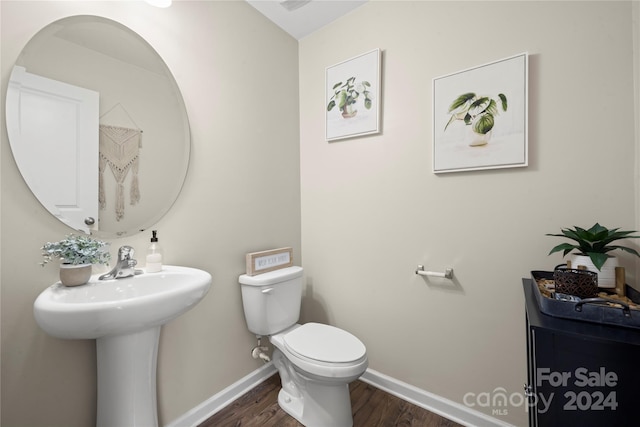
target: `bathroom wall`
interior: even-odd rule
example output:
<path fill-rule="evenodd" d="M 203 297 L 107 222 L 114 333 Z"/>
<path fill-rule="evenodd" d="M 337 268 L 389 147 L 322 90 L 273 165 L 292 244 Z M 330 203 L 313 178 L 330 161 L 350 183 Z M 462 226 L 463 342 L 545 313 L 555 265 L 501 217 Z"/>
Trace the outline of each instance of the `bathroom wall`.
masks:
<path fill-rule="evenodd" d="M 491 393 L 499 387 L 520 398 L 526 370 L 522 277 L 529 277 L 531 269 L 551 269 L 562 261 L 560 255 L 546 256 L 559 239 L 544 236 L 572 225 L 591 226 L 597 221 L 606 226 L 633 229 L 638 225 L 634 173 L 638 136 L 634 134 L 634 92 L 631 2 L 492 2 L 372 1 L 300 42 L 300 97 L 302 224 L 304 263 L 311 298 L 303 308 L 306 320 L 326 320 L 359 336 L 367 344 L 370 368 L 463 405 L 465 393 Z M 432 78 L 524 52 L 529 51 L 529 167 L 436 175 L 432 173 Z M 330 143 L 324 141 L 325 67 L 376 48 L 383 49 L 382 100 L 383 122 L 381 134 Z M 473 408 L 518 426 L 527 425 L 524 407 L 493 408 L 477 405 Z M 433 270 L 455 269 L 453 282 L 414 276 L 417 263 Z M 632 258 L 623 257 L 628 282 L 639 287 Z"/>
<path fill-rule="evenodd" d="M 170 9 L 156 9 L 139 2 L 16 2 L 0 1 L 1 100 L 3 104 L 9 72 L 22 48 L 36 31 L 58 18 L 79 14 L 94 14 L 114 19 L 135 30 L 155 47 L 174 74 L 185 99 L 192 129 L 192 162 L 183 193 L 167 216 L 158 223 L 168 262 L 204 268 L 214 274 L 213 288 L 200 305 L 163 328 L 159 358 L 159 405 L 161 424 L 166 424 L 261 365 L 247 356 L 255 339 L 246 331 L 237 284 L 245 252 L 292 244 L 307 273 L 304 320 L 322 320 L 353 331 L 367 344 L 371 368 L 459 403 L 466 393 L 493 392 L 498 386 L 519 394 L 526 378 L 522 279 L 534 268 L 550 268 L 562 259 L 545 255 L 557 241 L 543 235 L 566 226 L 595 223 L 637 229 L 637 172 L 634 168 L 638 135 L 634 135 L 633 78 L 632 57 L 638 58 L 639 45 L 632 46 L 631 2 L 423 2 L 373 1 L 298 43 L 242 1 L 176 1 Z M 64 236 L 69 230 L 54 220 L 28 191 L 11 156 L 2 113 L 1 146 L 1 249 L 2 426 L 92 426 L 95 414 L 95 350 L 92 341 L 65 341 L 46 336 L 33 321 L 32 303 L 40 291 L 57 279 L 54 269 L 37 267 L 41 243 Z M 529 168 L 435 175 L 431 173 L 431 78 L 525 51 L 530 52 Z M 324 142 L 324 67 L 375 48 L 383 49 L 383 132 L 379 135 L 331 143 Z M 453 266 L 456 279 L 452 283 L 414 276 L 417 263 L 438 271 Z M 517 425 L 526 425 L 523 407 L 511 407 L 498 419 Z M 112 241 L 113 250 L 125 243 L 144 253 L 148 235 Z M 631 259 L 624 257 L 629 282 L 638 286 Z M 492 408 L 475 407 L 489 414 Z"/>
<path fill-rule="evenodd" d="M 244 272 L 244 255 L 251 251 L 293 245 L 296 262 L 301 261 L 299 167 L 298 68 L 297 42 L 243 1 L 222 2 L 176 1 L 169 9 L 158 9 L 141 2 L 0 2 L 1 78 L 3 108 L 10 70 L 22 48 L 39 29 L 58 19 L 73 15 L 90 14 L 113 18 L 137 32 L 157 50 L 174 74 L 185 101 L 192 132 L 191 163 L 184 190 L 168 215 L 157 224 L 167 263 L 193 266 L 212 272 L 213 284 L 209 294 L 198 306 L 163 328 L 159 353 L 158 399 L 161 425 L 168 423 L 262 365 L 249 356 L 256 339 L 245 328 L 237 277 Z M 2 426 L 87 426 L 95 424 L 95 345 L 93 341 L 66 341 L 46 336 L 37 326 L 32 316 L 32 304 L 38 294 L 57 279 L 56 269 L 39 267 L 41 244 L 61 238 L 71 231 L 51 217 L 31 194 L 17 171 L 8 143 L 3 112 L 1 136 L 1 248 Z M 112 241 L 112 253 L 121 245 L 130 244 L 142 255 L 149 243 L 149 232 L 134 237 Z"/>

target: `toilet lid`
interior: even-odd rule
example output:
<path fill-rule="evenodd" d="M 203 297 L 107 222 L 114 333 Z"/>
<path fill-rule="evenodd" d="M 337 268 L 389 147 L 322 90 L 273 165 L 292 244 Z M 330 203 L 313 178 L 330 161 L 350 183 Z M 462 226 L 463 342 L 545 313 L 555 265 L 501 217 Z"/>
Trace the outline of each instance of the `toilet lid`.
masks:
<path fill-rule="evenodd" d="M 362 358 L 366 352 L 366 348 L 362 342 L 355 336 L 343 330 L 329 325 L 314 323 L 307 323 L 286 334 L 283 340 L 287 348 L 291 351 L 307 358 L 319 361 L 334 363 L 339 363 L 352 362 Z"/>

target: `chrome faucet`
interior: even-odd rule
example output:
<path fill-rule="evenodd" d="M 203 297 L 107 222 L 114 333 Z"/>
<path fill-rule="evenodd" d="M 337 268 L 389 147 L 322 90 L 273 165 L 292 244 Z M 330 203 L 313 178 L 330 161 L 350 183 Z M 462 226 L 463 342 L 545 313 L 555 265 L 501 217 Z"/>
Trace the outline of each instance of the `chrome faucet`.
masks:
<path fill-rule="evenodd" d="M 133 259 L 134 249 L 129 246 L 123 246 L 119 248 L 117 260 L 115 267 L 108 273 L 104 274 L 99 277 L 99 280 L 104 280 L 124 278 L 136 275 L 143 272 L 134 268 L 137 264 L 137 260 Z"/>

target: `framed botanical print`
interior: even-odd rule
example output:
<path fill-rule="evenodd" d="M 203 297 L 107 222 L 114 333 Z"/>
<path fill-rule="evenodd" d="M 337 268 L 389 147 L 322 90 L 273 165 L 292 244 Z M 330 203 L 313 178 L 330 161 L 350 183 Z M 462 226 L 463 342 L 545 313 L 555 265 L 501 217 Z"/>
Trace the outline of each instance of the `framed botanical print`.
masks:
<path fill-rule="evenodd" d="M 326 108 L 326 140 L 330 141 L 378 133 L 380 129 L 380 93 L 381 78 L 380 74 L 381 62 L 381 54 L 380 49 L 376 49 L 326 68 L 325 90 L 326 96 L 325 102 Z"/>
<path fill-rule="evenodd" d="M 528 166 L 528 53 L 517 55 L 439 77 L 433 79 L 433 172 L 437 173 Z"/>

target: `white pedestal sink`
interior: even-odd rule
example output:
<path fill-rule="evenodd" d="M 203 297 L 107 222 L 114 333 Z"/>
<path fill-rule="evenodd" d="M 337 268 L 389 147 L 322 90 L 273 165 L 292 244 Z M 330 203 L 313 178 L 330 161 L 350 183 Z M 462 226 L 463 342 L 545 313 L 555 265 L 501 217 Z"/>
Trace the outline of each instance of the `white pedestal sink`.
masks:
<path fill-rule="evenodd" d="M 163 271 L 156 273 L 146 273 L 129 278 L 100 281 L 94 275 L 88 284 L 77 287 L 66 287 L 57 283 L 43 291 L 34 302 L 34 315 L 39 326 L 51 336 L 68 339 L 96 339 L 98 383 L 97 427 L 146 427 L 157 426 L 156 375 L 158 345 L 161 326 L 192 308 L 206 295 L 210 287 L 212 279 L 209 273 L 193 268 L 163 265 Z"/>

